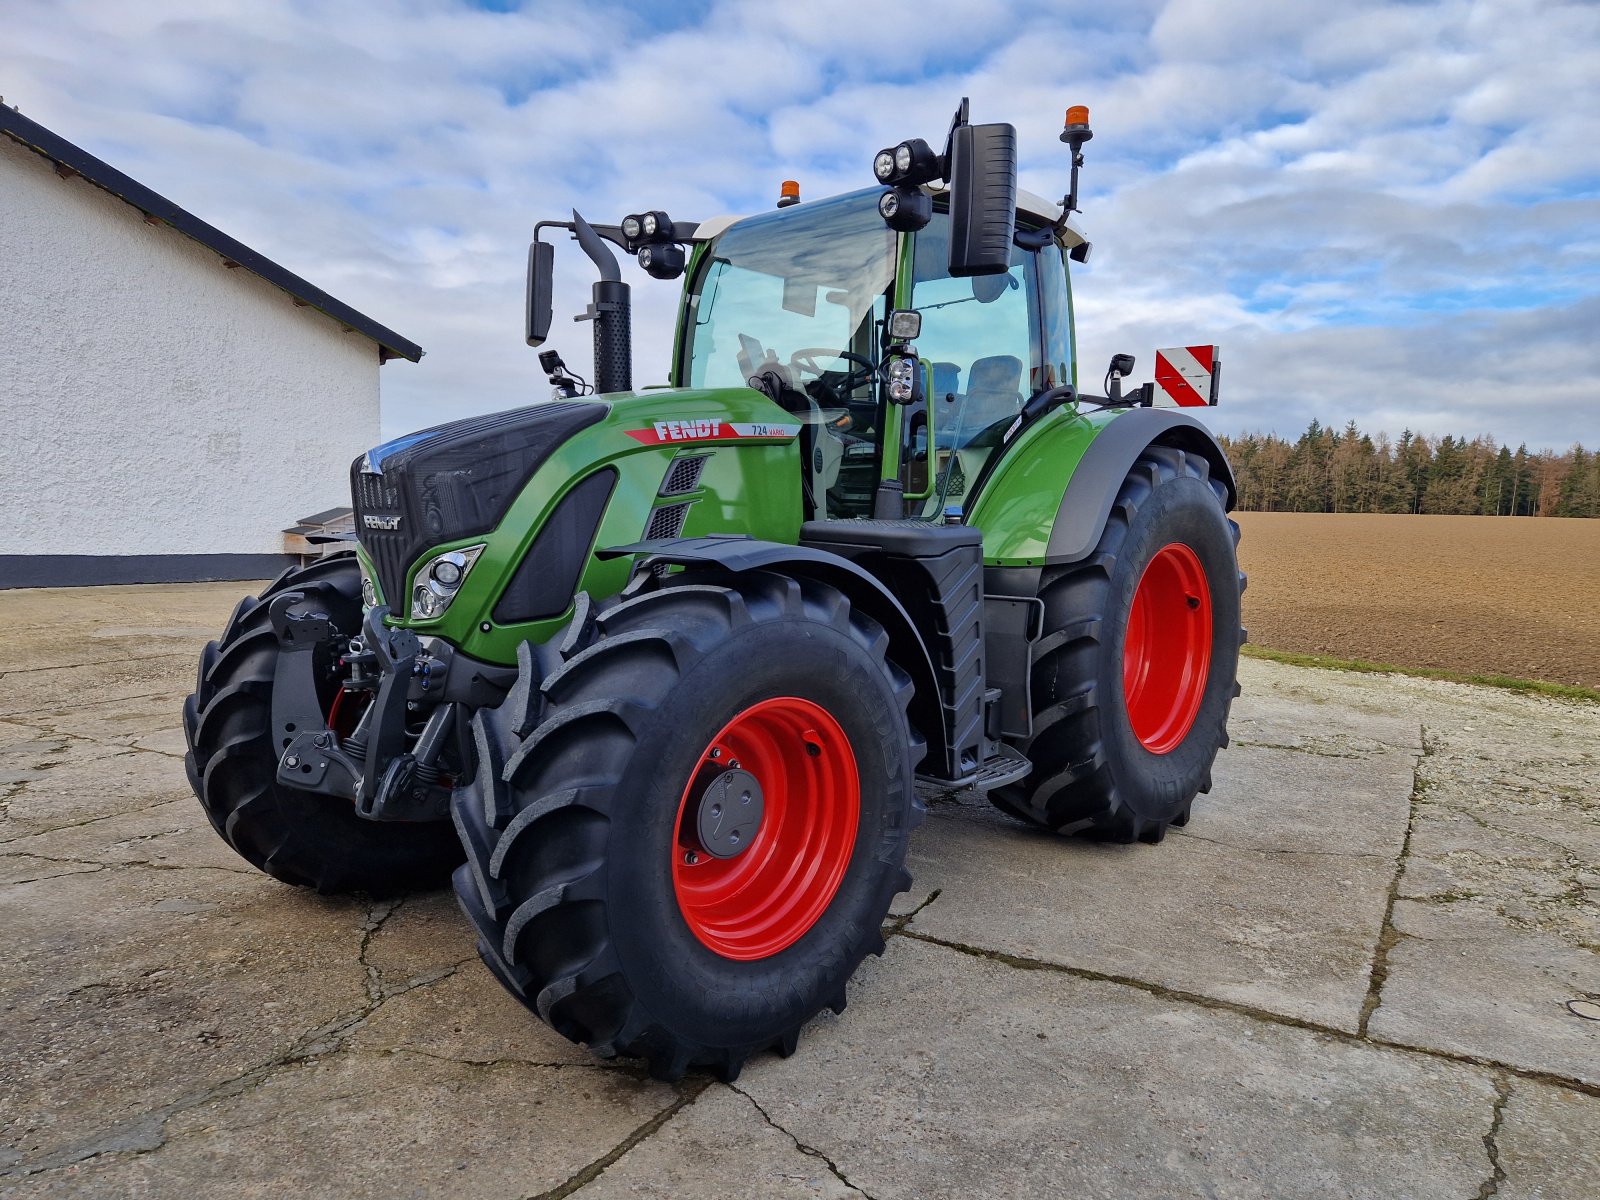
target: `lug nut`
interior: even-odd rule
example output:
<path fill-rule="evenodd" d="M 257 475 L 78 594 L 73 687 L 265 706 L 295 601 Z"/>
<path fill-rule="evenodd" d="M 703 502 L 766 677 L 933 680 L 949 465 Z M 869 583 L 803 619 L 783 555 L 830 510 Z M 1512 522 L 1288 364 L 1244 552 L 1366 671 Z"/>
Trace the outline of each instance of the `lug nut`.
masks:
<path fill-rule="evenodd" d="M 686 865 L 692 866 L 697 864 L 699 860 L 698 854 L 693 851 L 687 851 L 684 856 L 684 861 Z"/>

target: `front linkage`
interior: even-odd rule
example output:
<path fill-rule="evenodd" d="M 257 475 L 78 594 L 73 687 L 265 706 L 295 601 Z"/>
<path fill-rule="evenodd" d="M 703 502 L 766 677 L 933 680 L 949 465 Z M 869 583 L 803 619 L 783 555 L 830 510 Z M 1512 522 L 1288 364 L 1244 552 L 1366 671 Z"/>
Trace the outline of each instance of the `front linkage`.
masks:
<path fill-rule="evenodd" d="M 271 706 L 273 727 L 283 747 L 275 775 L 278 785 L 352 801 L 356 813 L 367 820 L 416 822 L 448 819 L 453 780 L 441 773 L 442 754 L 451 747 L 456 763 L 471 765 L 469 718 L 475 708 L 502 700 L 517 672 L 476 661 L 438 639 L 423 640 L 409 630 L 386 626 L 389 609 L 380 605 L 365 612 L 359 636 L 341 635 L 319 587 L 280 594 L 269 603 L 268 617 L 278 642 L 279 659 Z M 318 647 L 326 647 L 337 666 L 348 671 L 332 716 L 325 717 L 318 693 Z M 340 736 L 338 714 L 349 704 L 361 712 L 349 734 Z"/>

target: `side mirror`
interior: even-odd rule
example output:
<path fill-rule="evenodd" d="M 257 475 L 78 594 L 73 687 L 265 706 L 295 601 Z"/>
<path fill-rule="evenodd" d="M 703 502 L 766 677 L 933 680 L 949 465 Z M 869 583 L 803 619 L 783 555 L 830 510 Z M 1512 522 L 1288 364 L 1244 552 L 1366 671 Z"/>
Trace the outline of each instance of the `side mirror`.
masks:
<path fill-rule="evenodd" d="M 955 277 L 999 274 L 1009 271 L 1015 227 L 1017 180 L 1017 140 L 1014 125 L 998 123 L 981 125 L 958 125 L 951 134 L 950 193 L 951 228 L 948 273 Z"/>
<path fill-rule="evenodd" d="M 529 249 L 526 301 L 526 341 L 529 346 L 538 347 L 547 339 L 552 319 L 552 285 L 554 245 L 535 240 Z"/>

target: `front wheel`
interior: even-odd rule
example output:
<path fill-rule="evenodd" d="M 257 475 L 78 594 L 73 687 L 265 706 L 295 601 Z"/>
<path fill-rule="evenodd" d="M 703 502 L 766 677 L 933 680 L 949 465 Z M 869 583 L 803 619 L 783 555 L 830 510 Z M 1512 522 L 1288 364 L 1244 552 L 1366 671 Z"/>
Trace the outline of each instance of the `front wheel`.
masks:
<path fill-rule="evenodd" d="M 1186 824 L 1196 795 L 1210 791 L 1213 759 L 1228 740 L 1226 729 L 1244 631 L 1239 624 L 1244 578 L 1235 559 L 1239 527 L 1225 515 L 1226 488 L 1211 476 L 1205 458 L 1156 445 L 1142 454 L 1123 482 L 1095 551 L 1079 563 L 1048 569 L 1039 589 L 1045 608 L 1044 632 L 1035 648 L 1031 682 L 1034 734 L 1019 746 L 1035 765 L 1023 782 L 991 793 L 991 799 L 1006 812 L 1050 829 L 1116 841 L 1159 841 L 1169 826 Z"/>
<path fill-rule="evenodd" d="M 567 657 L 541 678 L 534 653 L 522 655 L 522 677 L 504 704 L 475 715 L 478 776 L 455 796 L 453 811 L 469 860 L 456 874 L 457 897 L 478 929 L 480 956 L 506 987 L 559 1033 L 604 1055 L 641 1055 L 654 1075 L 671 1079 L 699 1065 L 730 1079 L 749 1055 L 766 1048 L 792 1052 L 801 1027 L 823 1007 L 843 1009 L 846 982 L 866 954 L 882 952 L 881 925 L 894 894 L 910 885 L 903 866 L 910 829 L 919 813 L 912 785 L 915 754 L 906 716 L 911 680 L 886 659 L 887 634 L 835 590 L 806 580 L 761 573 L 665 587 L 627 600 L 560 641 Z"/>

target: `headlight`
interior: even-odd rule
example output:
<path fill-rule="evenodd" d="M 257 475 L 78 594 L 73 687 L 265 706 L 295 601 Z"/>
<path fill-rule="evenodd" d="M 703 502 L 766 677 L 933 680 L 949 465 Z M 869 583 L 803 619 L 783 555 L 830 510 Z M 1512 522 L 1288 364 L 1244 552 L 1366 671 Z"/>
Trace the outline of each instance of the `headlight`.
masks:
<path fill-rule="evenodd" d="M 448 601 L 440 597 L 427 586 L 417 586 L 413 599 L 412 612 L 413 619 L 431 620 L 441 615 L 447 606 Z"/>
<path fill-rule="evenodd" d="M 434 620 L 443 615 L 453 601 L 466 577 L 484 547 L 479 545 L 443 552 L 423 562 L 417 571 L 411 601 L 411 620 Z"/>
<path fill-rule="evenodd" d="M 915 394 L 915 372 L 917 368 L 917 358 L 897 357 L 891 360 L 888 369 L 888 396 L 891 401 L 898 404 L 906 404 L 911 402 Z"/>
<path fill-rule="evenodd" d="M 360 572 L 361 578 L 361 587 L 362 601 L 364 610 L 370 610 L 378 605 L 379 599 L 376 587 L 363 565 Z"/>

